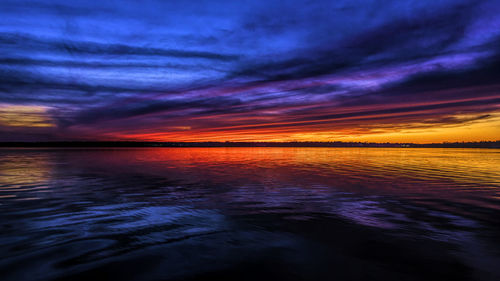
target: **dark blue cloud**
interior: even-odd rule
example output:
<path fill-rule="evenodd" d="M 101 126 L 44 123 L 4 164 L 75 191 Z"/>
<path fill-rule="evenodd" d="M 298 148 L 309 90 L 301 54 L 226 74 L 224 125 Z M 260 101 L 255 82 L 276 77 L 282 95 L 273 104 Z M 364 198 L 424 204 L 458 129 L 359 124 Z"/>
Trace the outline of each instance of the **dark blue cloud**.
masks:
<path fill-rule="evenodd" d="M 0 104 L 45 106 L 61 135 L 73 127 L 84 126 L 99 129 L 104 122 L 112 134 L 113 125 L 121 129 L 141 122 L 118 123 L 130 119 L 163 120 L 151 125 L 152 131 L 165 120 L 186 124 L 192 118 L 211 118 L 219 121 L 192 121 L 191 126 L 216 129 L 227 123 L 252 126 L 240 116 L 257 116 L 270 122 L 262 126 L 277 127 L 276 121 L 309 121 L 326 122 L 334 116 L 359 116 L 393 112 L 410 113 L 425 110 L 443 109 L 443 114 L 434 118 L 436 123 L 461 120 L 467 123 L 468 118 L 455 118 L 451 115 L 464 113 L 463 108 L 452 113 L 444 108 L 456 108 L 460 102 L 479 117 L 495 111 L 495 105 L 485 110 L 485 103 L 495 102 L 500 50 L 500 6 L 497 1 L 458 1 L 454 0 L 432 1 L 208 1 L 44 1 L 7 0 L 0 2 Z M 345 107 L 392 104 L 407 101 L 407 106 L 343 113 Z M 479 91 L 483 101 L 465 101 L 477 96 Z M 490 89 L 473 92 L 465 89 L 481 87 Z M 236 114 L 240 115 L 238 121 L 229 121 Z M 456 90 L 454 95 L 444 90 Z"/>

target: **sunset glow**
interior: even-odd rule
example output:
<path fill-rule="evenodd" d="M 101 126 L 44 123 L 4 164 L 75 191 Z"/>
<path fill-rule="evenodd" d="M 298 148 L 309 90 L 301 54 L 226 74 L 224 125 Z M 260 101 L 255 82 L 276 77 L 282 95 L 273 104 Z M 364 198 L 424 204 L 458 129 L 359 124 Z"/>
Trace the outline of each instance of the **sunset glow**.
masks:
<path fill-rule="evenodd" d="M 120 7 L 86 1 L 30 6 L 28 18 L 22 1 L 2 2 L 0 30 L 0 47 L 3 54 L 0 58 L 0 141 L 95 140 L 176 141 L 334 141 L 399 142 L 492 141 L 500 139 L 500 48 L 500 10 L 494 1 L 458 1 L 386 3 L 353 3 L 349 1 L 320 1 L 314 4 L 297 1 L 286 6 L 253 0 L 242 5 L 227 1 L 187 5 L 158 2 L 154 9 L 141 9 L 143 4 L 132 2 Z M 60 9 L 72 14 L 70 18 L 61 16 Z"/>
<path fill-rule="evenodd" d="M 12 105 L 0 104 L 0 125 L 8 127 L 54 127 L 47 113 L 47 109 L 42 106 L 28 106 Z"/>
<path fill-rule="evenodd" d="M 0 0 L 0 281 L 65 280 L 228 280 L 251 281 L 260 280 L 315 281 L 319 280 L 452 281 L 500 280 L 499 224 L 500 206 L 500 0 L 289 0 L 285 1 L 261 0 L 130 0 L 108 1 L 76 0 Z"/>

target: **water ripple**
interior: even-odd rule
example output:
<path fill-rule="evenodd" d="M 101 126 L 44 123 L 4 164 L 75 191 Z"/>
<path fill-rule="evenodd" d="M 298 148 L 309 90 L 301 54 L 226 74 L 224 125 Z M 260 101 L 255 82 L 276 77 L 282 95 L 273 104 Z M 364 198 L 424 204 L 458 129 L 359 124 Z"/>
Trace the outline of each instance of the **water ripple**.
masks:
<path fill-rule="evenodd" d="M 400 260 L 405 254 L 423 267 L 430 265 L 426 260 L 433 259 L 442 266 L 431 270 L 448 270 L 443 263 L 453 260 L 481 276 L 499 276 L 495 268 L 487 265 L 499 261 L 500 252 L 497 241 L 500 208 L 500 151 L 471 149 L 244 148 L 160 148 L 156 149 L 36 150 L 0 150 L 0 278 L 7 280 L 31 280 L 18 265 L 23 264 L 42 279 L 59 278 L 135 259 L 148 260 L 153 256 L 147 279 L 155 280 L 185 277 L 248 263 L 269 262 L 266 257 L 272 257 L 292 267 L 305 271 L 335 261 L 348 260 L 353 263 L 372 258 L 365 250 L 384 243 L 384 250 L 401 269 L 407 266 Z M 420 246 L 430 253 L 439 250 L 443 257 L 421 256 L 417 250 Z M 363 267 L 382 262 L 379 257 Z M 307 260 L 316 260 L 314 265 Z"/>

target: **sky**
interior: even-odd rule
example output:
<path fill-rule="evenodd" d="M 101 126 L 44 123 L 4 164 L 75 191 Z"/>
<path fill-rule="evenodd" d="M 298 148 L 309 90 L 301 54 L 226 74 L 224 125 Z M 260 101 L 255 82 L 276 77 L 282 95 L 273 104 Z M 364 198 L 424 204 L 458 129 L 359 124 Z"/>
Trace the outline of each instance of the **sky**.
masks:
<path fill-rule="evenodd" d="M 363 0 L 315 1 L 155 1 L 151 0 L 131 1 L 49 1 L 1 0 L 0 5 L 0 141 L 122 140 L 127 141 L 311 141 L 430 142 L 500 140 L 500 0 L 449 0 L 381 1 Z"/>

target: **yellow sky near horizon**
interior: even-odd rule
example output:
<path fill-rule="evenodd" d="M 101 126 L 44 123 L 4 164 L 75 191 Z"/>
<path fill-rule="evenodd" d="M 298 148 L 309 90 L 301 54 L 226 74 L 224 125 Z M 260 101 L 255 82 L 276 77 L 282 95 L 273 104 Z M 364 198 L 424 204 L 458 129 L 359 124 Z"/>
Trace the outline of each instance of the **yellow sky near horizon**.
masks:
<path fill-rule="evenodd" d="M 36 105 L 22 105 L 0 104 L 0 125 L 10 127 L 53 127 L 55 126 L 47 112 L 49 109 L 48 107 Z"/>
<path fill-rule="evenodd" d="M 184 141 L 188 142 L 205 141 L 251 141 L 255 142 L 264 141 L 284 142 L 289 141 L 333 141 L 356 142 L 374 142 L 383 143 L 387 142 L 410 143 L 460 142 L 483 141 L 495 141 L 500 140 L 500 113 L 490 113 L 487 118 L 470 118 L 472 116 L 456 116 L 465 119 L 469 118 L 473 121 L 451 124 L 382 124 L 366 124 L 360 123 L 359 127 L 354 126 L 333 130 L 324 130 L 325 128 L 303 127 L 283 128 L 279 127 L 271 129 L 248 128 L 234 130 L 221 128 L 209 129 L 198 129 L 185 126 L 166 127 L 157 131 L 126 130 L 121 132 L 101 130 L 93 128 L 72 128 L 68 135 L 69 139 L 78 139 L 78 134 L 84 135 L 86 140 L 122 140 L 145 141 Z M 56 127 L 55 123 L 49 113 L 50 108 L 45 106 L 31 105 L 20 105 L 0 104 L 0 126 L 22 129 L 28 132 L 36 130 Z M 66 138 L 63 134 L 62 139 Z"/>

